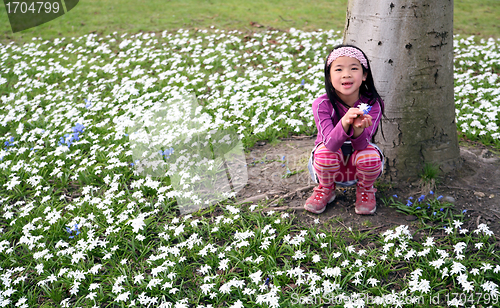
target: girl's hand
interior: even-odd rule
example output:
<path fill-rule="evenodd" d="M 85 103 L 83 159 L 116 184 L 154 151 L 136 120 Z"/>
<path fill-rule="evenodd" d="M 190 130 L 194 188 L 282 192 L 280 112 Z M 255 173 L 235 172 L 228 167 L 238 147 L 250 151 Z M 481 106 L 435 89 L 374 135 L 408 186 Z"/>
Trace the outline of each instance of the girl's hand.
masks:
<path fill-rule="evenodd" d="M 372 118 L 369 114 L 361 116 L 353 121 L 353 137 L 356 138 L 362 134 L 365 128 L 366 128 L 372 125 Z"/>
<path fill-rule="evenodd" d="M 350 108 L 344 116 L 342 117 L 341 122 L 345 132 L 347 133 L 349 129 L 350 126 L 354 123 L 356 119 L 361 118 L 363 117 L 363 113 L 360 109 L 356 108 Z"/>
<path fill-rule="evenodd" d="M 355 119 L 354 118 L 353 124 L 354 128 L 360 128 L 364 129 L 372 125 L 372 118 L 368 113 L 367 115 L 363 115 Z"/>

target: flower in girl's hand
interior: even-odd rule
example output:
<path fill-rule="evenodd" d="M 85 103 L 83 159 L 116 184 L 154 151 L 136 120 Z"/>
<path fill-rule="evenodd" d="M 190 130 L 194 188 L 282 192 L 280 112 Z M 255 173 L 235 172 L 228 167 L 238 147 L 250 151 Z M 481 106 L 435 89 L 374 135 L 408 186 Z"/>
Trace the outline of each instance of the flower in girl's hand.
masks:
<path fill-rule="evenodd" d="M 365 114 L 363 115 L 367 115 L 370 112 L 371 108 L 373 107 L 365 103 L 363 103 L 358 106 L 358 108 Z"/>

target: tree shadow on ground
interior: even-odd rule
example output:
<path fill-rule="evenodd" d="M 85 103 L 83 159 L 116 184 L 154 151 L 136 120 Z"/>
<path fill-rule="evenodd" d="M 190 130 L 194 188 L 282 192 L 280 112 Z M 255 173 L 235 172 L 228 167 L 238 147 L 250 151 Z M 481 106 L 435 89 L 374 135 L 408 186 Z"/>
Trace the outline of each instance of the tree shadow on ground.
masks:
<path fill-rule="evenodd" d="M 377 211 L 375 215 L 361 216 L 354 213 L 355 187 L 337 188 L 337 197 L 322 214 L 312 214 L 302 209 L 303 204 L 310 195 L 314 186 L 307 170 L 307 161 L 315 140 L 307 135 L 282 140 L 272 145 L 265 142 L 259 142 L 246 153 L 248 172 L 248 184 L 238 193 L 237 200 L 246 204 L 260 202 L 266 205 L 266 210 L 285 211 L 294 210 L 298 223 L 311 226 L 320 225 L 336 228 L 350 228 L 363 231 L 382 231 L 398 225 L 407 225 L 414 230 L 423 228 L 422 221 L 413 216 L 398 212 L 395 207 L 385 205 L 383 201 L 396 194 L 401 201 L 410 197 L 417 198 L 422 194 L 419 182 L 390 183 L 383 181 L 378 181 L 377 204 Z M 453 212 L 460 213 L 466 209 L 464 229 L 474 230 L 480 223 L 486 223 L 500 239 L 500 155 L 495 150 L 481 144 L 465 143 L 460 146 L 462 166 L 451 173 L 442 176 L 435 190 L 435 196 L 441 195 L 449 202 L 453 203 Z"/>

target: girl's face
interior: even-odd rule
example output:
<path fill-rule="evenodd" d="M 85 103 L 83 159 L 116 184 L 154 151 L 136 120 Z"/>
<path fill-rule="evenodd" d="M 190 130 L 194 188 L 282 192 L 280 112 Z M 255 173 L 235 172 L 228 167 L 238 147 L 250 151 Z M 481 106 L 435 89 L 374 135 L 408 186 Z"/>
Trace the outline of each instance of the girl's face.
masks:
<path fill-rule="evenodd" d="M 330 74 L 331 82 L 337 94 L 347 105 L 352 106 L 359 98 L 359 89 L 363 81 L 365 81 L 367 77 L 367 73 L 363 73 L 363 69 L 361 63 L 355 58 L 343 56 L 338 58 L 331 63 Z"/>

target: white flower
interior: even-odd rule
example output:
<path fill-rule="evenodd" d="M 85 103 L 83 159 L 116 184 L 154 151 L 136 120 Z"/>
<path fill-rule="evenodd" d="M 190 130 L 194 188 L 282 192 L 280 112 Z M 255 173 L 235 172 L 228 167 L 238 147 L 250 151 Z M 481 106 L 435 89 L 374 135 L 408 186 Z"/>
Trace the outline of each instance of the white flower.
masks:
<path fill-rule="evenodd" d="M 243 303 L 239 300 L 237 300 L 234 304 L 229 307 L 230 308 L 244 308 Z"/>
<path fill-rule="evenodd" d="M 336 268 L 324 268 L 322 271 L 324 276 L 325 275 L 327 277 L 337 277 L 341 275 L 341 269 L 338 267 L 334 267 Z"/>
<path fill-rule="evenodd" d="M 463 306 L 463 302 L 459 299 L 458 298 L 454 298 L 450 301 L 447 301 L 447 305 L 450 306 L 454 306 L 456 307 Z"/>
<path fill-rule="evenodd" d="M 430 248 L 428 248 L 424 249 L 424 250 L 417 253 L 417 256 L 422 257 L 420 256 L 425 256 L 430 253 Z"/>
<path fill-rule="evenodd" d="M 382 250 L 384 253 L 388 253 L 390 249 L 390 248 L 394 246 L 394 243 L 387 243 L 383 246 Z"/>
<path fill-rule="evenodd" d="M 210 292 L 210 291 L 215 285 L 215 283 L 210 283 L 212 284 L 204 284 L 200 286 L 200 290 L 201 289 L 203 294 L 206 295 Z"/>
<path fill-rule="evenodd" d="M 379 282 L 380 281 L 374 278 L 369 278 L 367 281 L 368 283 L 372 285 L 372 287 L 376 286 Z"/>
<path fill-rule="evenodd" d="M 298 250 L 296 251 L 294 256 L 291 257 L 296 260 L 300 259 L 304 259 L 306 256 L 302 251 Z"/>
<path fill-rule="evenodd" d="M 372 107 L 372 106 L 369 105 L 365 103 L 361 103 L 358 107 L 365 115 L 369 113 Z"/>
<path fill-rule="evenodd" d="M 357 278 L 352 281 L 355 285 L 361 284 L 360 283 L 362 282 L 361 279 Z"/>
<path fill-rule="evenodd" d="M 144 275 L 142 274 L 138 274 L 140 275 L 136 275 L 134 278 L 134 283 L 136 284 L 141 283 L 144 279 Z"/>
<path fill-rule="evenodd" d="M 146 225 L 144 222 L 145 215 L 143 214 L 138 214 L 140 215 L 136 218 L 128 222 L 132 226 L 134 234 L 135 233 L 137 233 L 145 227 Z"/>
<path fill-rule="evenodd" d="M 472 282 L 467 281 L 462 284 L 462 286 L 463 290 L 468 293 L 474 290 L 474 286 Z"/>
<path fill-rule="evenodd" d="M 455 228 L 460 228 L 461 226 L 462 224 L 463 226 L 463 222 L 457 221 L 459 220 L 455 220 L 454 219 L 453 224 Z"/>
<path fill-rule="evenodd" d="M 221 260 L 220 260 L 218 268 L 220 270 L 226 270 L 228 268 L 228 264 L 230 260 L 226 258 Z"/>
<path fill-rule="evenodd" d="M 121 302 L 121 301 L 125 302 L 129 298 L 130 292 L 127 291 L 127 292 L 120 294 L 116 297 L 115 301 L 117 302 Z"/>
<path fill-rule="evenodd" d="M 212 267 L 207 264 L 206 264 L 201 267 L 200 268 L 198 271 L 199 272 L 203 275 L 206 275 L 209 271 L 211 268 Z"/>
<path fill-rule="evenodd" d="M 449 272 L 452 274 L 458 274 L 466 271 L 467 270 L 465 266 L 462 263 L 456 262 L 454 260 L 451 271 Z"/>
<path fill-rule="evenodd" d="M 467 244 L 463 242 L 461 242 L 457 243 L 454 247 L 454 252 L 457 254 L 462 254 L 463 250 L 466 248 Z"/>
<path fill-rule="evenodd" d="M 430 266 L 431 264 L 435 269 L 439 269 L 445 262 L 443 259 L 439 259 L 434 261 L 429 262 Z"/>
<path fill-rule="evenodd" d="M 340 285 L 337 283 L 333 282 L 333 283 L 328 280 L 324 280 L 322 284 L 324 292 L 324 294 L 328 294 L 340 288 Z"/>
<path fill-rule="evenodd" d="M 260 270 L 258 270 L 258 271 L 254 273 L 249 275 L 249 277 L 252 281 L 253 283 L 258 284 L 261 280 L 262 271 Z"/>
<path fill-rule="evenodd" d="M 435 245 L 434 238 L 435 237 L 427 237 L 426 241 L 423 245 L 426 247 L 433 247 Z"/>
<path fill-rule="evenodd" d="M 500 265 L 496 265 L 493 271 L 495 274 L 500 272 Z"/>

